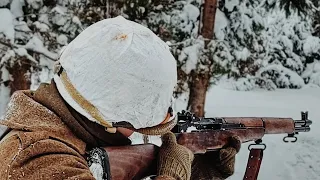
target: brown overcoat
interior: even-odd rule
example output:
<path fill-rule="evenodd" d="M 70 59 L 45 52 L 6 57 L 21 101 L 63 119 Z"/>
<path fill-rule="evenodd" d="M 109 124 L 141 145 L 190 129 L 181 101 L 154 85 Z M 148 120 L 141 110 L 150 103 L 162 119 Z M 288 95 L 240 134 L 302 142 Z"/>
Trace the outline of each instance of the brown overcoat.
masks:
<path fill-rule="evenodd" d="M 104 127 L 95 128 L 95 123 L 79 121 L 82 117 L 77 118 L 74 116 L 80 116 L 73 113 L 65 103 L 57 91 L 54 82 L 50 84 L 43 84 L 35 91 L 18 91 L 12 95 L 4 120 L 0 121 L 0 124 L 14 130 L 12 131 L 1 140 L 0 147 L 0 180 L 10 179 L 14 180 L 19 179 L 54 179 L 58 180 L 63 179 L 81 179 L 89 180 L 94 179 L 90 171 L 85 158 L 86 150 L 88 146 L 104 146 L 109 143 L 104 141 L 104 136 L 108 137 L 109 133 L 105 132 L 98 137 L 89 132 L 98 129 L 104 131 Z M 129 140 L 120 135 L 114 135 L 113 138 L 117 140 L 121 139 L 123 144 L 129 144 Z"/>

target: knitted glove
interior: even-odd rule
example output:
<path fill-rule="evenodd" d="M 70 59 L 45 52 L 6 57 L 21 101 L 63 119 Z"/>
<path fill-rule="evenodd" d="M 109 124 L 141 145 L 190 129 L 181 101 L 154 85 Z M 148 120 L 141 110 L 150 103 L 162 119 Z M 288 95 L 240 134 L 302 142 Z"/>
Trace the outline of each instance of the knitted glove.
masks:
<path fill-rule="evenodd" d="M 173 133 L 169 132 L 169 133 L 163 135 L 162 138 L 162 145 L 160 148 L 158 158 L 158 166 L 157 173 L 158 177 L 155 179 L 162 180 L 189 180 L 191 176 L 191 166 L 194 156 L 192 152 L 188 149 L 178 144 L 177 143 L 175 135 Z"/>
<path fill-rule="evenodd" d="M 241 146 L 241 142 L 238 136 L 232 136 L 228 141 L 227 145 L 222 149 L 216 152 L 208 152 L 205 154 L 195 156 L 195 158 L 192 165 L 192 177 L 191 179 L 203 180 L 214 179 L 225 179 L 232 175 L 233 175 L 234 171 L 235 160 L 235 156 L 239 151 Z"/>

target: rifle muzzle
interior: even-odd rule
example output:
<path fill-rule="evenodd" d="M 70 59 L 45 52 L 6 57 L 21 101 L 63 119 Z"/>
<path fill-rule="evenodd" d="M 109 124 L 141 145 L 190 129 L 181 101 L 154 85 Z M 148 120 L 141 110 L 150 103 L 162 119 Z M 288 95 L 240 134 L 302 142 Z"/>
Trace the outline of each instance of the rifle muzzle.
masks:
<path fill-rule="evenodd" d="M 312 123 L 312 121 L 308 119 L 308 112 L 301 112 L 301 120 L 296 120 L 294 121 L 295 125 L 295 132 L 309 132 L 311 130 L 310 126 Z"/>

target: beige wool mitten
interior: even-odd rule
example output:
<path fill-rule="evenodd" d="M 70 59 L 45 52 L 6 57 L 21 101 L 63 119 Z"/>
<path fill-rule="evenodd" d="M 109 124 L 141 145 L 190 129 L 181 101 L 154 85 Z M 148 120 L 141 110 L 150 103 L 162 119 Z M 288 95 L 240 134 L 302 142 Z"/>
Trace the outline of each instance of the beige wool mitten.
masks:
<path fill-rule="evenodd" d="M 233 175 L 234 171 L 235 159 L 236 154 L 239 152 L 241 146 L 241 142 L 239 138 L 240 137 L 234 136 L 229 138 L 228 143 L 224 148 L 218 151 L 214 152 L 208 152 L 204 154 L 198 155 L 195 156 L 192 166 L 192 175 L 191 179 L 204 180 L 222 180 L 227 178 L 232 175 Z"/>
<path fill-rule="evenodd" d="M 194 156 L 192 152 L 188 149 L 178 144 L 177 143 L 175 135 L 170 132 L 165 134 L 162 137 L 162 145 L 160 148 L 158 157 L 158 161 L 157 174 L 159 176 L 155 179 L 162 180 L 189 180 L 191 176 L 191 166 Z"/>

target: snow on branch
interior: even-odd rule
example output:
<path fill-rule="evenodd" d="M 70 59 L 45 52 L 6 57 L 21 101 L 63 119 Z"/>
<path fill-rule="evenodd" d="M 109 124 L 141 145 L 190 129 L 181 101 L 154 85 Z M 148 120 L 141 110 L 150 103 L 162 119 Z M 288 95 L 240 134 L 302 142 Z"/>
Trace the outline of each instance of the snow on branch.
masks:
<path fill-rule="evenodd" d="M 35 63 L 38 63 L 32 56 L 27 53 L 27 50 L 44 55 L 46 57 L 51 60 L 56 61 L 58 56 L 56 53 L 49 52 L 46 48 L 45 49 L 41 43 L 42 46 L 40 46 L 39 42 L 34 43 L 36 44 L 31 43 L 24 46 L 21 46 L 13 44 L 8 43 L 0 40 L 0 44 L 4 45 L 11 48 L 20 56 L 24 56 L 28 58 L 31 61 Z M 40 42 L 42 43 L 41 40 Z M 38 48 L 40 49 L 37 49 Z"/>
<path fill-rule="evenodd" d="M 28 50 L 30 50 L 34 52 L 39 53 L 50 59 L 54 61 L 57 60 L 58 56 L 58 54 L 54 53 L 51 52 L 44 47 L 42 42 L 38 37 L 34 36 L 33 37 L 33 38 L 29 40 L 29 42 L 23 47 L 26 48 Z"/>

